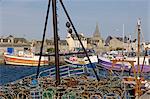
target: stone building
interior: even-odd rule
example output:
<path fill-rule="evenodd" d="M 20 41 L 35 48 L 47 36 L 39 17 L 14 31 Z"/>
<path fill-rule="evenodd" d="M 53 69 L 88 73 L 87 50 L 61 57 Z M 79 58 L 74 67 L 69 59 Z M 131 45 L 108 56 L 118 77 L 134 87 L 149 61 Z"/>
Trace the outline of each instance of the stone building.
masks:
<path fill-rule="evenodd" d="M 69 48 L 70 52 L 71 51 L 82 48 L 82 47 L 76 35 L 74 34 L 70 34 L 68 33 L 66 40 L 68 44 Z M 80 38 L 82 43 L 85 48 L 87 48 L 87 40 L 86 36 L 85 38 L 83 34 L 79 34 L 79 38 Z"/>
<path fill-rule="evenodd" d="M 9 37 L 0 37 L 0 52 L 2 53 L 7 52 L 8 47 L 9 48 L 13 48 L 15 52 L 16 50 L 16 52 L 19 51 L 23 51 L 29 49 L 30 49 L 30 42 L 29 42 L 24 38 L 18 38 L 14 37 L 11 35 L 7 36 Z"/>
<path fill-rule="evenodd" d="M 150 48 L 150 42 L 142 42 L 142 44 L 144 48 L 144 49 L 149 48 Z"/>
<path fill-rule="evenodd" d="M 108 36 L 106 40 L 105 41 L 105 46 L 108 47 L 109 50 L 124 49 L 129 51 L 133 50 L 136 51 L 137 49 L 137 43 L 135 38 L 135 40 L 131 40 L 127 37 L 125 35 L 124 39 L 121 37 L 116 37 Z"/>
<path fill-rule="evenodd" d="M 43 41 L 39 41 L 33 40 L 32 43 L 32 49 L 34 53 L 39 53 L 40 51 L 41 46 L 42 42 Z M 44 43 L 43 50 L 44 53 L 48 51 L 47 50 L 51 48 L 54 49 L 54 40 L 50 40 L 46 39 Z M 68 44 L 66 40 L 59 40 L 58 44 L 59 42 L 59 50 L 63 52 L 66 51 L 68 51 L 69 47 L 68 49 Z"/>
<path fill-rule="evenodd" d="M 68 44 L 66 40 L 59 40 L 58 42 L 59 46 L 59 50 L 63 52 L 64 51 L 68 51 L 69 47 L 68 49 Z M 46 43 L 47 49 L 50 48 L 54 48 L 54 40 L 48 40 L 47 38 Z"/>
<path fill-rule="evenodd" d="M 104 41 L 102 37 L 101 36 L 98 24 L 96 24 L 96 28 L 94 34 L 93 32 L 93 37 L 88 38 L 88 48 L 92 49 L 90 48 L 92 48 L 96 50 L 97 51 L 101 51 L 99 50 L 103 49 L 104 45 L 104 42 L 102 41 Z"/>

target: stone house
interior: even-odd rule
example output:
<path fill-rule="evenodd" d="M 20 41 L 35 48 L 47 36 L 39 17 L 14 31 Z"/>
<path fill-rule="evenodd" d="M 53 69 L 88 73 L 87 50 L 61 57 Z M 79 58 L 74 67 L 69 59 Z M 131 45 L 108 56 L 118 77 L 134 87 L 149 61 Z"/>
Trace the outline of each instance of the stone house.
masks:
<path fill-rule="evenodd" d="M 137 49 L 137 44 L 136 39 L 132 40 L 131 40 L 127 37 L 125 35 L 124 39 L 121 37 L 116 37 L 108 36 L 106 40 L 105 41 L 105 47 L 108 47 L 109 49 L 109 50 L 124 49 L 129 51 L 133 50 L 136 51 Z"/>
<path fill-rule="evenodd" d="M 145 48 L 150 48 L 150 42 L 144 42 L 142 43 L 145 50 Z"/>
<path fill-rule="evenodd" d="M 14 37 L 11 35 L 7 36 L 9 37 L 0 37 L 0 52 L 2 53 L 7 52 L 8 47 L 9 48 L 13 48 L 15 52 L 19 51 L 23 51 L 29 49 L 30 49 L 30 42 L 29 42 L 24 38 L 18 38 Z"/>
<path fill-rule="evenodd" d="M 40 51 L 41 46 L 42 42 L 43 41 L 39 41 L 33 40 L 32 43 L 32 49 L 34 53 L 39 53 Z M 48 49 L 50 48 L 54 48 L 54 40 L 50 40 L 46 39 L 44 43 L 43 50 L 44 53 L 47 52 Z M 66 40 L 59 40 L 58 44 L 59 42 L 59 50 L 62 51 L 68 51 L 68 44 Z"/>
<path fill-rule="evenodd" d="M 66 38 L 67 44 L 68 42 L 69 50 L 71 51 L 82 48 L 82 47 L 76 35 L 74 34 L 69 34 L 69 32 Z M 80 38 L 82 43 L 85 48 L 87 48 L 87 40 L 86 36 L 85 38 L 83 34 L 79 34 L 79 38 Z"/>

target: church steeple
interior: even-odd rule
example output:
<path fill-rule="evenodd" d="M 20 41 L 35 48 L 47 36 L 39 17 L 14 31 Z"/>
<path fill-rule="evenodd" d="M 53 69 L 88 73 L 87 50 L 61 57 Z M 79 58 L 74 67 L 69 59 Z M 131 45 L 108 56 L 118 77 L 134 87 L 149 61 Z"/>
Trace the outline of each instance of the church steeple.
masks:
<path fill-rule="evenodd" d="M 93 35 L 94 38 L 101 38 L 100 32 L 99 29 L 98 23 L 96 23 L 96 27 L 95 31 Z"/>

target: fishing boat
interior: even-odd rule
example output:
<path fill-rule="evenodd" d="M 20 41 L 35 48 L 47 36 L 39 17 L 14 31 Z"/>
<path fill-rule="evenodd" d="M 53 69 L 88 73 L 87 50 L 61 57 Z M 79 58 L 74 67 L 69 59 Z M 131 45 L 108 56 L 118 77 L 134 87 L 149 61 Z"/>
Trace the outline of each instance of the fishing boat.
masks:
<path fill-rule="evenodd" d="M 59 59 L 58 40 L 57 27 L 56 6 L 56 0 L 52 0 L 53 15 L 54 15 L 53 19 L 54 25 L 53 23 L 54 29 L 54 40 L 56 44 L 55 45 L 55 66 L 51 67 L 50 69 L 45 71 L 46 75 L 42 72 L 39 72 L 39 68 L 37 68 L 37 74 L 33 76 L 23 78 L 23 79 L 13 82 L 7 84 L 1 87 L 0 88 L 0 98 L 5 99 L 86 99 L 115 99 L 127 99 L 128 91 L 129 89 L 126 89 L 126 86 L 122 81 L 121 77 L 115 77 L 109 76 L 105 78 L 99 78 L 95 69 L 93 67 L 93 71 L 96 77 L 96 79 L 90 77 L 86 75 L 84 75 L 84 68 L 76 66 L 60 66 L 59 63 Z M 135 85 L 137 86 L 133 85 L 129 86 L 130 89 L 136 89 L 133 98 L 136 98 L 136 92 L 141 92 L 140 88 L 138 84 Z M 63 0 L 60 0 L 60 2 L 73 27 L 75 27 L 74 26 L 68 14 L 62 1 Z M 78 38 L 86 54 L 86 56 L 90 64 L 93 62 L 91 62 L 92 60 L 88 56 L 88 54 L 79 38 Z M 42 57 L 42 51 L 44 40 L 44 34 L 43 37 L 40 53 L 40 57 Z M 139 82 L 136 77 L 134 81 L 135 83 Z M 43 58 L 39 58 L 39 62 L 41 62 Z M 77 36 L 78 35 L 76 30 L 75 32 Z M 49 4 L 47 5 L 50 5 L 50 0 L 49 0 Z M 48 6 L 48 10 L 49 8 L 51 6 Z M 40 66 L 38 63 L 38 67 Z M 49 76 L 49 72 L 50 70 L 50 74 Z M 81 74 L 80 76 L 77 74 Z M 137 94 L 140 95 L 142 94 Z"/>
<path fill-rule="evenodd" d="M 76 55 L 70 56 L 65 57 L 64 61 L 69 64 L 78 65 L 85 65 L 89 64 L 89 62 L 86 56 L 82 54 L 83 55 L 78 55 L 74 56 Z M 98 62 L 98 58 L 97 57 L 94 53 L 90 53 L 89 56 L 90 59 L 92 63 L 97 63 Z"/>
<path fill-rule="evenodd" d="M 125 71 L 130 71 L 131 67 L 132 66 L 128 63 L 124 62 L 119 62 L 115 64 L 114 64 L 113 68 L 112 68 L 113 62 L 111 61 L 115 59 L 118 60 L 127 60 L 125 59 L 116 59 L 118 58 L 111 59 L 103 57 L 99 57 L 98 62 L 99 65 L 97 66 L 100 66 L 104 68 L 109 69 L 111 68 L 112 70 L 120 71 L 124 70 Z M 147 73 L 150 72 L 150 66 L 149 62 L 150 58 L 148 56 L 145 60 L 145 63 L 147 64 L 143 64 L 143 60 L 141 57 L 140 61 L 141 59 L 140 64 L 140 70 L 141 68 L 143 73 Z M 137 64 L 137 60 L 136 62 L 137 58 L 138 57 L 134 58 L 127 58 L 128 60 L 135 61 L 135 68 L 137 72 L 137 67 L 138 69 Z"/>
<path fill-rule="evenodd" d="M 38 66 L 39 58 L 39 56 L 37 56 L 32 53 L 25 54 L 22 52 L 18 53 L 20 54 L 13 54 L 5 53 L 4 56 L 4 60 L 5 64 L 10 65 L 18 65 L 33 66 Z M 48 58 L 46 57 L 41 57 L 41 61 L 40 63 L 41 67 L 43 65 L 48 65 Z"/>
<path fill-rule="evenodd" d="M 138 37 L 138 43 L 137 56 L 130 57 L 126 56 L 123 55 L 123 53 L 117 56 L 118 55 L 112 55 L 114 54 L 109 55 L 108 53 L 102 56 L 104 57 L 101 57 L 100 55 L 99 60 L 99 66 L 103 67 L 103 68 L 119 71 L 123 71 L 121 70 L 130 71 L 130 70 L 134 71 L 130 68 L 134 68 L 130 65 L 132 64 L 129 62 L 128 63 L 124 61 L 132 61 L 134 65 L 136 73 L 137 72 L 142 71 L 140 72 L 146 73 L 150 72 L 150 56 L 148 55 L 147 54 L 147 49 L 149 48 L 145 48 L 145 52 L 146 52 L 144 56 L 140 56 L 140 39 L 141 27 L 141 23 L 140 18 L 137 23 Z M 111 61 L 115 60 L 116 61 L 115 64 Z"/>

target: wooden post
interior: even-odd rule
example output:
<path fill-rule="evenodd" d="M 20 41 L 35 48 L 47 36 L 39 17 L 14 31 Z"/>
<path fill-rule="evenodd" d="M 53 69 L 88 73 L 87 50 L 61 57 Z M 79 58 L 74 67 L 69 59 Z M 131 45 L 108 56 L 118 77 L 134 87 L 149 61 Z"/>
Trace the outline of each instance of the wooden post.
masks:
<path fill-rule="evenodd" d="M 118 62 L 129 62 L 131 64 L 133 71 L 136 83 L 135 90 L 135 94 L 139 94 L 137 95 L 140 96 L 142 92 L 140 87 L 141 83 L 141 81 L 139 77 L 138 76 L 138 72 L 137 74 L 136 70 L 134 66 L 134 62 L 136 61 L 128 60 L 123 60 L 125 59 L 121 60 L 119 60 L 115 59 L 110 61 L 112 61 L 112 65 L 111 72 L 112 70 L 113 69 L 115 64 Z"/>

